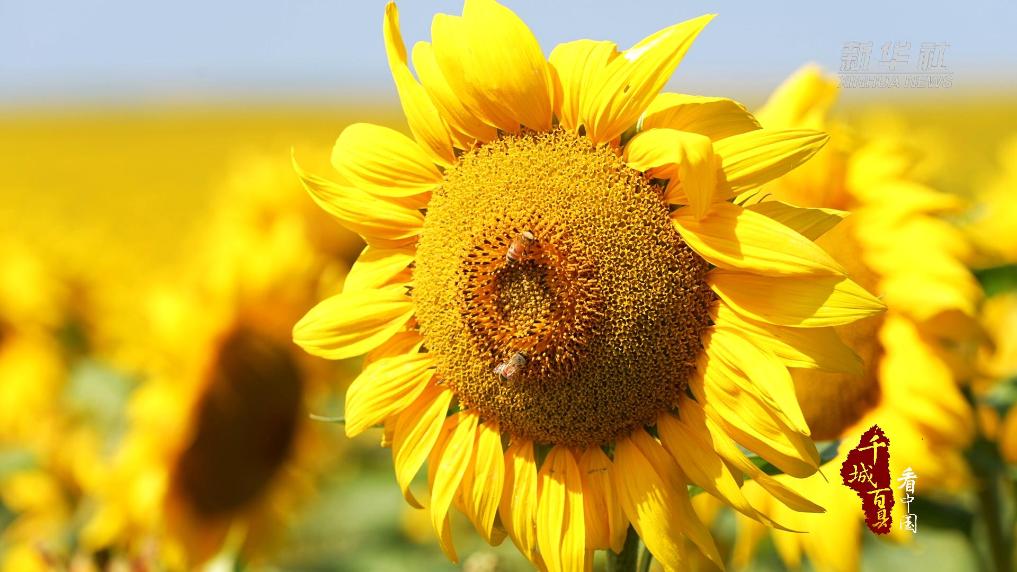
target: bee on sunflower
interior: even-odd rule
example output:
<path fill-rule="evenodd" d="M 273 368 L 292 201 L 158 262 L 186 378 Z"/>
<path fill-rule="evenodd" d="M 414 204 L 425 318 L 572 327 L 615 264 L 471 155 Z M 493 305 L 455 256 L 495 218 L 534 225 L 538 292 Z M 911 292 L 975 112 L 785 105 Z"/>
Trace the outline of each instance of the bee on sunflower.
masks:
<path fill-rule="evenodd" d="M 743 106 L 728 99 L 659 92 L 712 15 L 663 28 L 622 52 L 612 42 L 583 40 L 558 45 L 546 60 L 533 34 L 513 12 L 491 0 L 467 0 L 461 16 L 435 15 L 431 40 L 412 47 L 413 76 L 394 4 L 387 5 L 383 28 L 388 60 L 413 139 L 385 127 L 353 123 L 340 134 L 331 155 L 337 181 L 296 169 L 315 202 L 367 241 L 340 294 L 323 300 L 293 327 L 294 341 L 310 353 L 335 360 L 364 355 L 364 371 L 350 384 L 344 409 L 349 437 L 381 425 L 393 456 L 396 478 L 409 504 L 422 506 L 411 483 L 426 462 L 430 518 L 445 554 L 456 561 L 449 523 L 451 506 L 459 507 L 489 544 L 509 537 L 533 564 L 549 570 L 584 570 L 596 550 L 624 551 L 630 524 L 653 556 L 670 571 L 683 563 L 685 538 L 718 565 L 721 558 L 707 527 L 694 515 L 687 487 L 696 484 L 750 517 L 780 527 L 746 500 L 739 485 L 748 476 L 795 511 L 823 510 L 786 484 L 767 475 L 744 454 L 747 448 L 795 478 L 815 473 L 820 460 L 794 393 L 788 364 L 856 368 L 856 356 L 837 339 L 833 328 L 879 313 L 884 307 L 812 240 L 840 221 L 840 214 L 782 205 L 767 210 L 739 205 L 759 186 L 797 167 L 820 149 L 828 137 L 817 130 L 763 128 Z"/>
<path fill-rule="evenodd" d="M 287 162 L 258 155 L 239 160 L 225 184 L 203 251 L 207 256 L 196 261 L 193 274 L 151 295 L 147 314 L 151 337 L 141 340 L 143 350 L 126 352 L 147 358 L 138 373 L 145 379 L 131 397 L 128 411 L 129 427 L 114 456 L 110 473 L 97 494 L 99 508 L 83 533 L 83 542 L 94 551 L 109 550 L 153 563 L 166 570 L 189 570 L 218 558 L 252 562 L 269 555 L 299 501 L 312 493 L 315 476 L 323 470 L 331 444 L 323 426 L 307 414 L 318 409 L 341 373 L 334 366 L 310 359 L 288 340 L 288 326 L 320 293 L 317 277 L 323 272 L 342 277 L 350 239 L 308 209 Z"/>
<path fill-rule="evenodd" d="M 982 338 L 977 319 L 982 290 L 967 267 L 973 252 L 962 232 L 943 217 L 960 212 L 964 205 L 957 197 L 931 189 L 913 175 L 918 155 L 896 137 L 867 129 L 862 137 L 828 116 L 837 96 L 837 82 L 809 64 L 779 86 L 756 116 L 765 128 L 820 128 L 832 133 L 832 141 L 805 166 L 768 184 L 765 199 L 754 206 L 764 212 L 786 201 L 813 208 L 851 212 L 844 222 L 816 241 L 887 305 L 886 313 L 834 328 L 838 335 L 862 358 L 851 371 L 792 368 L 795 391 L 805 420 L 816 440 L 841 439 L 845 445 L 831 466 L 839 467 L 865 430 L 877 423 L 891 440 L 890 473 L 894 480 L 909 466 L 920 477 L 923 491 L 955 491 L 969 481 L 964 452 L 973 437 L 973 414 L 960 386 L 972 375 L 974 355 Z M 808 535 L 770 530 L 779 555 L 791 567 L 800 566 L 805 555 L 817 570 L 851 571 L 859 569 L 863 524 L 856 494 L 838 481 L 817 475 L 794 482 L 795 489 L 827 509 L 823 514 L 800 514 L 775 503 L 757 483 L 746 483 L 745 493 L 763 513 Z M 733 556 L 736 565 L 746 565 L 768 530 L 741 516 Z M 903 541 L 911 534 L 895 524 L 890 536 Z M 893 518 L 896 524 L 903 518 L 903 503 L 896 503 Z M 785 476 L 775 478 L 791 484 Z"/>

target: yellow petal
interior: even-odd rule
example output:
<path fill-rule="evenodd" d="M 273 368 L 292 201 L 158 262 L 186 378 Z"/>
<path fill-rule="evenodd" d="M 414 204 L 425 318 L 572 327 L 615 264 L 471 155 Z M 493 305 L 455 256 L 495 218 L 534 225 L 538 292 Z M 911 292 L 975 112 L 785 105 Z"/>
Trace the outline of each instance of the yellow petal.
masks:
<path fill-rule="evenodd" d="M 791 128 L 808 128 L 819 129 L 825 124 L 827 113 L 837 98 L 838 86 L 835 78 L 825 76 L 816 64 L 807 64 L 798 70 L 778 87 L 769 98 L 757 115 L 761 122 L 768 127 Z"/>
<path fill-rule="evenodd" d="M 712 436 L 706 427 L 705 415 L 700 408 L 679 408 L 680 419 L 667 412 L 658 417 L 657 428 L 661 443 L 678 463 L 681 469 L 693 484 L 698 485 L 733 508 L 748 517 L 777 528 L 787 530 L 784 526 L 777 523 L 769 517 L 753 508 L 741 490 L 740 479 L 736 477 L 715 450 Z"/>
<path fill-rule="evenodd" d="M 710 417 L 706 415 L 706 426 L 712 437 L 713 448 L 729 463 L 731 467 L 740 471 L 755 481 L 772 495 L 790 508 L 797 511 L 819 513 L 824 511 L 822 507 L 817 505 L 780 481 L 766 474 L 742 453 L 738 446 L 718 423 Z M 682 403 L 683 413 L 693 409 L 703 409 L 701 405 L 692 400 L 687 400 Z"/>
<path fill-rule="evenodd" d="M 310 354 L 334 360 L 344 359 L 362 354 L 376 348 L 401 330 L 414 314 L 414 306 L 403 285 L 392 285 L 381 289 L 346 292 L 328 298 L 316 305 L 293 327 L 293 341 Z"/>
<path fill-rule="evenodd" d="M 734 476 L 714 450 L 708 432 L 704 436 L 705 428 L 699 430 L 693 415 L 680 410 L 681 420 L 666 412 L 658 418 L 657 428 L 661 443 L 677 462 L 692 483 L 698 485 L 724 501 L 733 508 L 750 516 L 754 516 L 755 512 L 741 493 L 739 485 Z M 705 417 L 698 421 L 705 426 Z"/>
<path fill-rule="evenodd" d="M 848 215 L 849 212 L 826 208 L 805 208 L 797 207 L 775 200 L 769 200 L 748 206 L 748 209 L 766 216 L 789 227 L 811 240 L 815 240 L 833 228 Z"/>
<path fill-rule="evenodd" d="M 655 97 L 641 118 L 640 128 L 644 130 L 655 128 L 665 128 L 696 133 L 707 136 L 714 141 L 760 128 L 759 124 L 741 103 L 725 98 L 697 96 L 664 92 Z"/>
<path fill-rule="evenodd" d="M 704 554 L 718 566 L 723 568 L 723 562 L 709 532 L 696 515 L 690 502 L 684 476 L 675 462 L 659 444 L 642 429 L 637 429 L 629 436 L 617 440 L 612 471 L 623 510 L 651 554 L 668 570 L 680 568 L 682 561 L 683 542 L 686 537 L 694 542 Z"/>
<path fill-rule="evenodd" d="M 502 495 L 502 489 L 505 477 L 504 456 L 501 441 L 501 435 L 497 424 L 486 422 L 478 426 L 474 460 L 468 469 L 462 484 L 464 512 L 487 543 L 494 544 L 494 522 Z"/>
<path fill-rule="evenodd" d="M 392 249 L 382 249 L 368 244 L 363 250 L 346 275 L 343 287 L 344 293 L 359 290 L 377 289 L 395 282 L 405 283 L 405 272 L 414 259 L 414 251 L 408 247 Z"/>
<path fill-rule="evenodd" d="M 414 45 L 412 55 L 413 63 L 428 94 L 439 109 L 444 119 L 453 129 L 456 146 L 463 149 L 471 148 L 474 141 L 487 142 L 497 137 L 497 129 L 485 123 L 476 115 L 465 107 L 459 96 L 449 84 L 438 65 L 431 44 L 426 42 L 419 42 Z"/>
<path fill-rule="evenodd" d="M 708 280 L 716 294 L 735 311 L 750 319 L 778 325 L 801 327 L 822 327 L 846 324 L 882 311 L 886 308 L 881 302 L 848 278 L 831 276 L 769 277 L 716 269 L 708 273 Z"/>
<path fill-rule="evenodd" d="M 669 202 L 676 202 L 673 189 L 679 184 L 692 213 L 696 218 L 702 218 L 713 204 L 716 185 L 717 163 L 710 140 L 702 135 L 668 129 L 650 129 L 637 134 L 625 147 L 625 160 L 630 167 L 647 173 L 654 178 L 670 179 L 664 199 Z"/>
<path fill-rule="evenodd" d="M 588 549 L 610 549 L 616 553 L 621 553 L 627 535 L 628 521 L 617 499 L 616 489 L 611 474 L 611 461 L 600 447 L 595 446 L 587 449 L 581 456 L 578 462 L 583 484 L 584 514 Z"/>
<path fill-rule="evenodd" d="M 957 284 L 934 279 L 918 274 L 905 274 L 885 277 L 881 282 L 880 286 L 888 306 L 919 321 L 927 321 L 932 319 L 938 314 L 955 310 L 972 317 L 977 315 L 977 305 L 979 301 L 978 290 L 966 291 Z"/>
<path fill-rule="evenodd" d="M 764 400 L 772 412 L 777 412 L 781 420 L 788 424 L 790 428 L 804 435 L 809 435 L 810 431 L 802 413 L 796 395 L 793 381 L 785 366 L 772 354 L 752 344 L 731 330 L 721 329 L 713 331 L 710 348 L 711 356 L 727 363 L 732 369 L 737 368 L 743 373 L 745 379 L 750 381 L 751 386 L 765 392 Z"/>
<path fill-rule="evenodd" d="M 474 412 L 467 411 L 448 417 L 442 431 L 448 433 L 448 437 L 444 441 L 441 448 L 435 447 L 429 459 L 429 464 L 434 468 L 431 476 L 432 490 L 430 513 L 432 524 L 439 537 L 439 543 L 443 551 L 451 561 L 458 562 L 458 557 L 452 542 L 449 521 L 449 510 L 468 466 L 473 460 L 474 447 L 478 418 Z"/>
<path fill-rule="evenodd" d="M 821 274 L 842 275 L 846 273 L 842 266 L 815 243 L 788 227 L 768 217 L 731 203 L 721 202 L 713 205 L 706 217 L 698 221 L 695 213 L 685 213 L 683 208 L 672 214 L 672 220 L 676 229 L 688 245 L 710 263 L 721 268 L 771 275 L 788 276 L 804 276 Z"/>
<path fill-rule="evenodd" d="M 801 477 L 813 474 L 818 467 L 819 456 L 812 441 L 808 437 L 808 430 L 796 427 L 769 390 L 746 372 L 761 369 L 751 363 L 755 360 L 742 360 L 732 354 L 749 344 L 738 345 L 734 337 L 714 343 L 717 331 L 704 340 L 707 357 L 700 366 L 701 374 L 693 377 L 689 383 L 690 389 L 709 414 L 741 444 L 759 454 L 788 474 Z M 731 342 L 722 346 L 723 341 Z"/>
<path fill-rule="evenodd" d="M 345 412 L 346 418 L 345 430 L 348 437 L 354 437 L 370 427 L 380 424 L 389 417 L 400 412 L 416 399 L 434 374 L 434 359 L 427 353 L 411 353 L 379 359 L 367 366 L 350 385 L 346 394 Z"/>
<path fill-rule="evenodd" d="M 430 158 L 417 143 L 393 129 L 366 123 L 355 123 L 345 128 L 337 139 L 332 152 L 332 164 L 340 174 L 353 185 L 370 194 L 384 198 L 405 199 L 403 204 L 414 209 L 425 206 L 432 190 L 441 184 L 443 177 Z"/>
<path fill-rule="evenodd" d="M 754 188 L 787 173 L 803 163 L 823 147 L 829 137 L 825 133 L 811 130 L 783 130 L 759 129 L 719 140 L 714 143 L 714 150 L 721 159 L 722 179 L 720 185 L 725 197 L 733 196 Z"/>
<path fill-rule="evenodd" d="M 570 130 L 576 130 L 583 122 L 581 111 L 584 102 L 591 94 L 592 89 L 596 88 L 595 80 L 606 66 L 620 54 L 613 42 L 584 39 L 560 44 L 553 49 L 548 60 L 557 72 L 562 90 L 562 99 L 559 118 L 561 126 Z"/>
<path fill-rule="evenodd" d="M 768 324 L 747 319 L 732 310 L 725 304 L 720 302 L 717 306 L 715 321 L 715 330 L 731 330 L 756 346 L 771 352 L 783 361 L 789 367 L 805 368 L 861 375 L 863 371 L 862 359 L 842 341 L 833 328 L 797 328 Z"/>
<path fill-rule="evenodd" d="M 424 217 L 419 211 L 375 197 L 358 189 L 347 183 L 336 183 L 305 172 L 296 162 L 294 157 L 293 165 L 304 186 L 318 205 L 330 214 L 336 217 L 344 227 L 362 236 L 367 243 L 382 248 L 396 248 L 412 244 L 422 229 Z"/>
<path fill-rule="evenodd" d="M 413 330 L 405 330 L 399 332 L 388 340 L 366 354 L 363 360 L 363 366 L 365 367 L 380 359 L 410 353 L 418 353 L 423 343 L 423 339 L 417 331 Z"/>
<path fill-rule="evenodd" d="M 740 427 L 755 440 L 775 443 L 782 454 L 791 458 L 791 463 L 797 463 L 799 456 L 787 438 L 790 433 L 808 434 L 808 429 L 794 427 L 788 415 L 783 412 L 779 403 L 767 388 L 756 382 L 756 378 L 750 378 L 747 371 L 753 368 L 729 354 L 749 344 L 738 345 L 732 341 L 729 347 L 724 346 L 724 336 L 719 332 L 714 332 L 704 341 L 709 355 L 702 366 L 703 374 L 690 381 L 690 387 L 697 399 L 720 414 L 727 423 Z"/>
<path fill-rule="evenodd" d="M 438 385 L 431 381 L 418 398 L 398 416 L 393 433 L 392 453 L 397 481 L 408 503 L 417 508 L 422 507 L 410 490 L 411 483 L 437 442 L 452 399 L 452 391 L 445 386 Z"/>
<path fill-rule="evenodd" d="M 444 77 L 469 110 L 488 124 L 508 132 L 519 132 L 520 124 L 538 131 L 548 131 L 551 126 L 553 87 L 547 63 L 532 32 L 512 11 L 491 0 L 466 0 L 461 19 L 438 13 L 432 23 L 432 39 L 435 58 Z"/>
<path fill-rule="evenodd" d="M 583 98 L 580 117 L 586 127 L 587 135 L 596 143 L 605 143 L 613 140 L 634 124 L 670 78 L 698 34 L 714 16 L 705 15 L 669 27 L 652 34 L 627 50 L 608 64 L 589 85 L 592 89 L 589 98 Z"/>
<path fill-rule="evenodd" d="M 510 537 L 523 555 L 534 564 L 539 561 L 536 524 L 540 487 L 532 442 L 520 439 L 512 442 L 505 453 L 505 462 L 507 474 L 501 505 L 499 510 L 501 519 Z"/>
<path fill-rule="evenodd" d="M 539 473 L 541 488 L 537 511 L 537 541 L 545 563 L 549 572 L 572 571 L 583 570 L 586 550 L 582 481 L 578 466 L 570 450 L 556 445 L 548 454 Z"/>
<path fill-rule="evenodd" d="M 439 112 L 425 90 L 413 77 L 408 66 L 406 49 L 400 32 L 398 10 L 394 2 L 389 2 L 386 7 L 386 14 L 384 24 L 384 36 L 388 61 L 409 127 L 418 143 L 439 163 L 448 166 L 455 162 L 449 131 Z"/>
<path fill-rule="evenodd" d="M 895 414 L 911 420 L 919 427 L 923 427 L 925 435 L 935 435 L 937 443 L 954 442 L 961 446 L 966 444 L 973 429 L 972 412 L 959 389 L 953 372 L 941 356 L 943 352 L 924 339 L 918 325 L 899 315 L 892 314 L 887 317 L 879 336 L 886 353 L 879 365 L 880 379 L 892 381 L 881 385 L 887 399 L 893 399 Z"/>

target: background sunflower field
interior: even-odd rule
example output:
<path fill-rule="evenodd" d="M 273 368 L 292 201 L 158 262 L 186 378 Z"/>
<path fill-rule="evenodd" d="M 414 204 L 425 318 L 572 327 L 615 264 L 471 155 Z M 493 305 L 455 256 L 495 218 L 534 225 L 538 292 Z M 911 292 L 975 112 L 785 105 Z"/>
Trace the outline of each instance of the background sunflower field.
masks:
<path fill-rule="evenodd" d="M 351 571 L 453 570 L 433 540 L 427 515 L 407 507 L 393 479 L 381 429 L 348 441 L 340 424 L 345 388 L 359 370 L 359 359 L 331 363 L 307 356 L 291 342 L 291 326 L 317 301 L 337 291 L 364 244 L 315 206 L 291 168 L 294 156 L 311 172 L 328 172 L 331 148 L 341 130 L 356 120 L 407 130 L 389 74 L 380 32 L 386 3 L 271 2 L 242 3 L 0 2 L 0 570 L 280 570 Z M 939 8 L 915 1 L 892 6 L 858 2 L 824 7 L 724 6 L 667 88 L 691 94 L 725 94 L 760 112 L 775 89 L 809 61 L 832 86 L 852 73 L 905 74 L 919 69 L 925 44 L 939 45 L 950 87 L 835 87 L 820 116 L 797 117 L 803 126 L 847 132 L 844 140 L 892 140 L 913 181 L 935 191 L 951 206 L 929 211 L 965 244 L 956 256 L 973 285 L 970 329 L 949 325 L 966 363 L 949 362 L 971 434 L 954 444 L 919 447 L 915 467 L 955 458 L 940 488 L 918 486 L 920 533 L 884 540 L 863 530 L 854 542 L 831 535 L 832 560 L 802 547 L 805 570 L 1017 570 L 1017 184 L 1017 46 L 1008 30 L 1017 17 L 1013 4 L 984 2 Z M 719 8 L 652 1 L 619 10 L 615 3 L 505 1 L 532 26 L 546 53 L 559 40 L 609 37 L 625 46 L 655 29 Z M 695 507 L 709 518 L 730 569 L 783 570 L 796 565 L 786 543 L 762 534 L 748 543 L 736 515 L 703 502 Z M 509 544 L 491 549 L 463 519 L 453 522 L 464 571 L 525 570 L 528 564 Z M 407 45 L 426 37 L 432 12 L 459 13 L 460 1 L 400 5 Z M 773 193 L 805 193 L 835 166 L 773 183 Z M 859 145 L 843 159 L 863 175 L 882 169 L 891 151 L 879 149 L 859 168 Z M 868 43 L 867 70 L 857 69 L 857 45 Z M 759 117 L 781 121 L 772 106 Z"/>

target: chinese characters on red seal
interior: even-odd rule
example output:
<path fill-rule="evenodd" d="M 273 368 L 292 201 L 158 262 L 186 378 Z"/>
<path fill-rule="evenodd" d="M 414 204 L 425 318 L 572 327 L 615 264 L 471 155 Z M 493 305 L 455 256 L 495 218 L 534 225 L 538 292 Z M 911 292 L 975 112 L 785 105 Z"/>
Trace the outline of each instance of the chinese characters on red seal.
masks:
<path fill-rule="evenodd" d="M 876 534 L 887 534 L 891 529 L 894 498 L 889 467 L 889 439 L 878 425 L 874 425 L 863 434 L 858 445 L 849 452 L 841 468 L 841 475 L 844 484 L 856 492 L 861 499 L 866 523 L 870 530 Z"/>

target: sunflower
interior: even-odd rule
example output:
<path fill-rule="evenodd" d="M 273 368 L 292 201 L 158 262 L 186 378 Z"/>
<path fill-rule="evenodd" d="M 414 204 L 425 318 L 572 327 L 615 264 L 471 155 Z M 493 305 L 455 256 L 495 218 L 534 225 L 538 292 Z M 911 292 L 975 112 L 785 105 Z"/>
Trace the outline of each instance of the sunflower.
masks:
<path fill-rule="evenodd" d="M 0 511 L 5 513 L 0 545 L 0 571 L 50 570 L 53 559 L 65 558 L 74 546 L 66 539 L 73 533 L 80 500 L 94 484 L 100 471 L 98 436 L 95 429 L 72 408 L 68 398 L 69 353 L 63 338 L 67 330 L 69 303 L 67 286 L 36 253 L 18 241 L 0 238 L 0 456 L 4 460 L 0 476 Z"/>
<path fill-rule="evenodd" d="M 807 160 L 827 139 L 817 130 L 763 130 L 743 106 L 729 99 L 659 92 L 711 15 L 666 27 L 622 52 L 613 43 L 582 40 L 556 46 L 547 61 L 530 30 L 513 12 L 491 0 L 467 0 L 461 17 L 438 14 L 432 22 L 432 43 L 416 43 L 411 56 L 419 81 L 411 74 L 394 3 L 386 7 L 384 34 L 389 64 L 414 139 L 377 125 L 351 124 L 339 135 L 331 157 L 340 179 L 332 182 L 295 167 L 314 200 L 367 242 L 341 293 L 321 302 L 294 326 L 294 340 L 311 354 L 339 360 L 364 354 L 364 369 L 348 389 L 344 411 L 348 436 L 382 425 L 394 459 L 396 479 L 410 505 L 420 506 L 411 482 L 426 461 L 430 493 L 429 514 L 443 551 L 456 561 L 448 520 L 454 503 L 490 544 L 509 537 L 529 560 L 550 570 L 583 570 L 595 549 L 622 551 L 630 523 L 656 559 L 671 570 L 681 563 L 683 537 L 717 563 L 721 559 L 706 526 L 694 516 L 687 487 L 696 484 L 744 513 L 768 523 L 743 497 L 738 484 L 746 474 L 797 511 L 822 509 L 764 473 L 742 453 L 741 444 L 797 478 L 816 472 L 819 458 L 794 395 L 788 362 L 852 367 L 854 358 L 830 329 L 879 312 L 883 307 L 810 239 L 839 221 L 840 215 L 783 205 L 765 212 L 731 202 Z"/>
<path fill-rule="evenodd" d="M 147 315 L 152 337 L 141 340 L 148 358 L 139 374 L 147 378 L 129 401 L 129 430 L 117 450 L 110 475 L 99 494 L 100 507 L 82 536 L 91 550 L 109 550 L 139 558 L 155 558 L 168 569 L 190 569 L 218 555 L 250 561 L 265 556 L 298 501 L 310 492 L 314 477 L 324 466 L 326 438 L 322 424 L 309 419 L 339 372 L 315 362 L 289 343 L 288 327 L 319 293 L 316 276 L 326 268 L 341 276 L 343 238 L 306 215 L 301 192 L 285 162 L 255 155 L 239 162 L 228 179 L 206 242 L 208 257 L 195 263 L 194 275 L 151 296 Z M 244 198 L 245 209 L 234 208 L 239 196 Z"/>
<path fill-rule="evenodd" d="M 1012 274 L 1017 263 L 1017 241 L 1011 231 L 1017 219 L 1017 203 L 1013 191 L 1017 176 L 1017 137 L 1011 136 L 1000 148 L 998 162 L 1001 168 L 981 189 L 976 196 L 977 204 L 965 230 L 977 245 L 982 256 L 979 265 L 985 267 L 1008 268 Z M 994 343 L 983 348 L 979 360 L 980 378 L 975 390 L 983 397 L 1005 388 L 1017 378 L 1017 341 L 1013 334 L 1017 329 L 1017 293 L 1011 288 L 990 294 L 981 308 L 981 323 Z M 997 412 L 988 407 L 982 409 L 983 428 L 989 436 L 997 439 L 1002 457 L 1010 463 L 1017 463 L 1017 408 L 1013 407 L 1012 403 L 1000 422 Z M 996 289 L 990 284 L 989 289 Z"/>
<path fill-rule="evenodd" d="M 976 320 L 981 291 L 965 264 L 973 252 L 961 232 L 942 217 L 963 207 L 958 199 L 925 186 L 912 176 L 917 155 L 896 138 L 867 129 L 868 140 L 861 140 L 845 126 L 828 119 L 837 95 L 836 82 L 814 66 L 805 66 L 779 87 L 757 115 L 763 126 L 773 128 L 821 128 L 833 133 L 831 143 L 804 167 L 766 186 L 767 199 L 788 200 L 813 208 L 845 210 L 853 214 L 819 241 L 832 256 L 886 303 L 887 313 L 835 328 L 839 336 L 863 359 L 852 372 L 832 372 L 819 369 L 792 369 L 792 377 L 803 415 L 815 439 L 843 439 L 840 454 L 830 466 L 839 467 L 865 430 L 877 423 L 891 440 L 890 475 L 895 480 L 907 466 L 914 468 L 923 492 L 959 488 L 968 476 L 962 452 L 972 439 L 973 422 L 971 410 L 958 384 L 970 374 L 979 329 Z M 858 570 L 863 526 L 857 495 L 837 480 L 815 475 L 794 484 L 799 492 L 828 509 L 821 515 L 796 514 L 773 502 L 757 484 L 747 483 L 745 493 L 763 512 L 793 529 L 816 534 L 772 533 L 778 553 L 789 566 L 799 566 L 804 552 L 818 570 Z M 735 563 L 745 565 L 767 530 L 742 517 L 734 552 Z M 764 211 L 781 203 L 764 200 L 754 206 Z M 903 505 L 897 502 L 893 518 L 900 523 Z M 902 540 L 908 533 L 895 526 L 893 536 Z"/>

